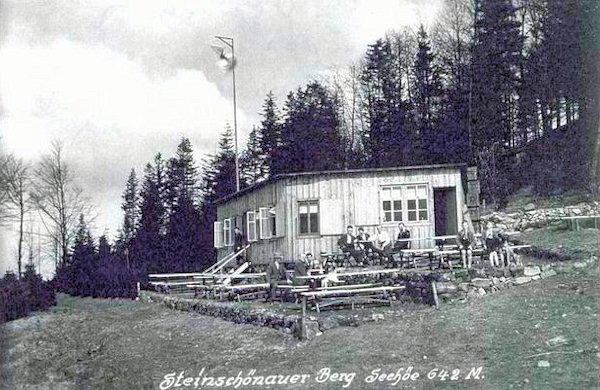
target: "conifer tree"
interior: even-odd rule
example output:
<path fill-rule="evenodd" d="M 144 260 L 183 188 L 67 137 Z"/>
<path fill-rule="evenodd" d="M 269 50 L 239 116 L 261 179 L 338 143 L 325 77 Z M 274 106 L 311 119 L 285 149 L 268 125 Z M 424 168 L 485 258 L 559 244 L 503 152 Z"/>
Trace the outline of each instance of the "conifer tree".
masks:
<path fill-rule="evenodd" d="M 280 172 L 283 167 L 277 167 L 276 162 L 280 160 L 278 155 L 281 145 L 281 122 L 278 111 L 275 97 L 272 92 L 269 92 L 263 105 L 262 117 L 263 117 L 257 136 L 260 148 L 264 157 L 264 162 L 266 166 L 268 176 L 272 176 Z"/>
<path fill-rule="evenodd" d="M 138 223 L 139 217 L 139 197 L 138 182 L 134 168 L 133 167 L 128 178 L 125 190 L 122 197 L 123 201 L 121 208 L 124 213 L 124 218 L 122 227 L 120 240 L 124 246 L 128 246 L 135 233 L 135 229 Z"/>

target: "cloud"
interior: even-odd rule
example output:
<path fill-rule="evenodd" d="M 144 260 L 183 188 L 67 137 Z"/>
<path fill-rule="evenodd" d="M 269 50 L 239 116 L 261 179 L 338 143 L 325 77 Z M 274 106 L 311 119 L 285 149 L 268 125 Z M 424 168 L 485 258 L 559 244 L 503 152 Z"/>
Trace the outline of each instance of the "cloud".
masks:
<path fill-rule="evenodd" d="M 28 45 L 13 39 L 0 47 L 0 81 L 4 114 L 0 118 L 0 130 L 5 148 L 24 158 L 33 159 L 48 150 L 53 139 L 64 139 L 68 158 L 75 163 L 84 185 L 92 191 L 102 193 L 123 185 L 130 167 L 141 168 L 158 150 L 169 156 L 183 136 L 189 137 L 196 148 L 197 156 L 215 152 L 217 140 L 226 123 L 232 116 L 232 104 L 200 70 L 178 69 L 165 75 L 148 74 L 141 64 L 104 46 L 87 46 L 61 38 L 48 45 Z M 238 118 L 242 124 L 245 120 L 245 114 L 238 110 Z"/>

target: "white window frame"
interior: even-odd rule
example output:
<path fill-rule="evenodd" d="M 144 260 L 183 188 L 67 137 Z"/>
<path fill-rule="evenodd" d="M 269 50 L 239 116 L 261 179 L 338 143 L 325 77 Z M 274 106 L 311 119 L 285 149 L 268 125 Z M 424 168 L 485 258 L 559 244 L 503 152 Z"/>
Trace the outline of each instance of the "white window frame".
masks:
<path fill-rule="evenodd" d="M 269 209 L 268 216 L 268 225 L 270 236 L 271 237 L 276 237 L 277 235 L 277 215 L 275 207 L 273 207 Z"/>
<path fill-rule="evenodd" d="M 386 185 L 381 187 L 380 191 L 381 203 L 380 201 L 381 209 L 381 213 L 382 223 L 395 223 L 404 222 L 406 219 L 404 215 L 404 211 L 406 208 L 404 204 L 404 193 L 402 185 Z M 383 199 L 383 194 L 385 190 L 389 190 L 390 194 L 390 199 Z M 386 211 L 384 208 L 384 202 L 390 201 L 390 210 Z M 395 209 L 395 202 L 400 200 L 400 209 L 398 210 Z M 391 220 L 386 221 L 386 213 L 391 213 Z M 394 199 L 394 193 L 400 193 L 400 199 Z M 395 218 L 399 210 L 400 212 L 400 218 L 399 220 Z"/>
<path fill-rule="evenodd" d="M 256 215 L 255 211 L 248 211 L 246 214 L 247 232 L 247 236 L 248 242 L 254 242 L 258 240 L 257 230 Z"/>
<path fill-rule="evenodd" d="M 305 201 L 298 201 L 298 236 L 303 236 L 301 237 L 320 235 L 320 226 L 319 221 L 320 211 L 319 202 L 316 200 L 307 200 Z M 307 217 L 307 222 L 308 232 L 301 232 L 301 222 L 300 206 L 306 205 L 308 210 Z M 317 227 L 316 233 L 311 230 L 310 214 L 311 215 L 310 209 L 312 205 L 316 205 L 317 209 L 316 215 Z"/>
<path fill-rule="evenodd" d="M 224 219 L 223 222 L 223 242 L 224 246 L 231 246 L 233 245 L 232 238 L 231 219 Z"/>
<path fill-rule="evenodd" d="M 428 222 L 430 218 L 429 195 L 429 186 L 426 184 L 412 184 L 404 186 L 404 198 L 406 198 L 406 223 L 419 223 Z M 408 189 L 414 186 L 416 198 L 408 198 Z M 416 209 L 412 210 L 409 210 L 408 203 L 409 200 L 415 200 L 416 204 Z M 417 196 L 419 187 L 425 187 L 425 196 L 421 197 Z M 410 220 L 409 216 L 411 211 L 416 211 L 416 220 Z M 424 199 L 426 203 L 426 208 L 421 208 L 418 201 Z M 421 219 L 420 215 L 421 211 L 425 211 L 427 214 L 427 218 Z"/>

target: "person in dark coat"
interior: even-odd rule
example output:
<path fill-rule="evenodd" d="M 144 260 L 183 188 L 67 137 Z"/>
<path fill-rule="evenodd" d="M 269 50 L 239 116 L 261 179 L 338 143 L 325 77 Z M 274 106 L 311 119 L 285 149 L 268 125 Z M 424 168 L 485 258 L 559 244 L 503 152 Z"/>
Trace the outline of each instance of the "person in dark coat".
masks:
<path fill-rule="evenodd" d="M 302 279 L 296 279 L 296 277 L 301 276 L 307 276 L 310 265 L 310 259 L 313 255 L 311 253 L 307 253 L 304 258 L 299 259 L 295 262 L 294 283 L 296 285 L 305 285 L 308 280 Z"/>
<path fill-rule="evenodd" d="M 237 225 L 234 229 L 234 253 L 236 253 L 242 249 L 243 249 L 246 244 L 246 241 L 241 230 Z M 242 254 L 238 256 L 237 255 L 236 262 L 238 266 L 242 264 L 245 260 L 245 256 L 246 255 Z"/>
<path fill-rule="evenodd" d="M 350 261 L 351 266 L 356 266 L 357 262 L 361 263 L 363 259 L 363 251 L 356 249 L 356 238 L 353 233 L 353 227 L 348 225 L 347 229 L 347 233 L 342 235 L 338 241 L 338 245 L 343 252 L 351 254 Z"/>
<path fill-rule="evenodd" d="M 276 293 L 280 280 L 285 279 L 285 269 L 283 265 L 275 258 L 273 258 L 267 267 L 266 274 L 266 280 L 269 285 L 269 295 L 267 300 L 272 302 L 275 298 Z"/>

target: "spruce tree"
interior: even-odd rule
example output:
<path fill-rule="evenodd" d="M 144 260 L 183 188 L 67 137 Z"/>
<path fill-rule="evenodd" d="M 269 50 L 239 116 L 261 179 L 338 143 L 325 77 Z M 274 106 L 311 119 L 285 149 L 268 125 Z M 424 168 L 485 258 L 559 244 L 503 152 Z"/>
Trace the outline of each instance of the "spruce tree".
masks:
<path fill-rule="evenodd" d="M 134 168 L 133 167 L 128 178 L 125 190 L 122 197 L 123 201 L 121 208 L 124 213 L 124 218 L 122 227 L 120 240 L 124 246 L 128 246 L 135 233 L 135 229 L 139 219 L 139 201 L 138 182 Z"/>
<path fill-rule="evenodd" d="M 280 172 L 283 167 L 276 166 L 279 160 L 279 153 L 281 145 L 281 122 L 278 111 L 275 97 L 272 92 L 269 92 L 263 105 L 262 117 L 263 117 L 257 136 L 260 149 L 264 158 L 264 162 L 266 166 L 268 176 L 272 176 Z"/>

